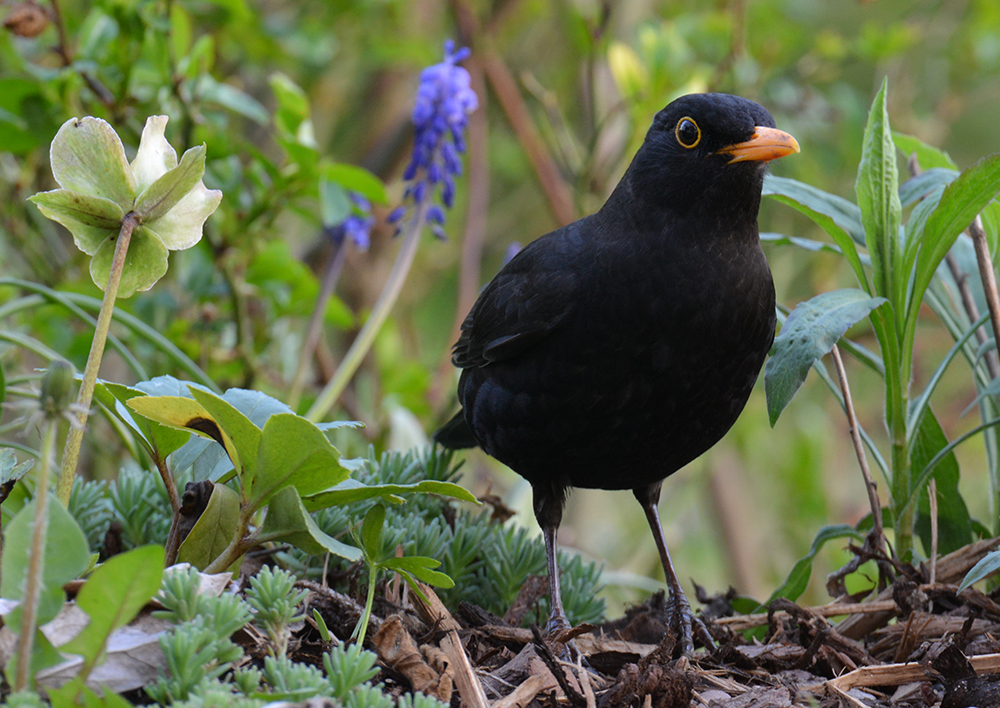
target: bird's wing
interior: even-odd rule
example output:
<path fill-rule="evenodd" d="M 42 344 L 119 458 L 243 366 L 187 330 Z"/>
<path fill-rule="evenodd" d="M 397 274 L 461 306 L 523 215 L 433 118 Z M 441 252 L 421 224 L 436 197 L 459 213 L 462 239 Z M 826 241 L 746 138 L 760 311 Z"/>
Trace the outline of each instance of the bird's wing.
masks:
<path fill-rule="evenodd" d="M 460 338 L 453 348 L 452 362 L 459 368 L 481 367 L 517 356 L 543 339 L 567 318 L 576 305 L 581 275 L 566 267 L 566 252 L 572 248 L 572 238 L 567 240 L 566 233 L 555 232 L 530 244 L 508 263 L 483 291 L 462 325 Z"/>

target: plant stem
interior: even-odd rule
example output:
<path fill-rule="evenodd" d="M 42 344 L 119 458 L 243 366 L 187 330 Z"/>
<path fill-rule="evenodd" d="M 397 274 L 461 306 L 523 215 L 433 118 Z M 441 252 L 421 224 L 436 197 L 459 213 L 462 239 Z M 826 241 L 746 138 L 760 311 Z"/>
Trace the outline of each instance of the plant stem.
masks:
<path fill-rule="evenodd" d="M 878 550 L 885 552 L 887 544 L 885 540 L 881 506 L 877 493 L 877 485 L 872 477 L 863 445 L 845 370 L 838 346 L 834 345 L 831 353 L 838 376 L 844 399 L 845 409 L 849 425 L 849 430 L 864 480 L 872 514 L 874 532 L 877 539 Z"/>
<path fill-rule="evenodd" d="M 334 246 L 335 251 L 325 264 L 321 289 L 307 327 L 307 331 L 291 386 L 287 403 L 292 409 L 296 410 L 301 397 L 307 366 L 316 348 L 322 328 L 323 318 L 344 266 L 347 251 L 346 238 Z"/>
<path fill-rule="evenodd" d="M 89 354 L 77 400 L 80 410 L 78 414 L 79 427 L 71 427 L 65 445 L 57 486 L 57 495 L 63 506 L 68 506 L 84 431 L 110 326 L 116 298 L 132 233 L 140 220 L 140 216 L 135 212 L 129 212 L 122 220 L 120 232 L 116 244 L 109 276 L 95 330 L 95 334 Z"/>
<path fill-rule="evenodd" d="M 376 588 L 377 572 L 377 565 L 373 562 L 369 562 L 369 583 L 365 608 L 355 631 L 357 638 L 356 642 L 359 647 L 363 645 L 372 611 Z"/>
<path fill-rule="evenodd" d="M 314 422 L 321 420 L 334 405 L 359 367 L 372 345 L 401 291 L 414 259 L 428 206 L 426 201 L 418 204 L 414 213 L 410 219 L 402 238 L 402 244 L 391 272 L 385 285 L 367 320 L 352 344 L 334 375 L 306 414 L 306 418 Z"/>
<path fill-rule="evenodd" d="M 56 419 L 47 419 L 43 435 L 40 465 L 36 489 L 36 505 L 28 569 L 22 603 L 22 614 L 17 656 L 17 665 L 14 686 L 15 691 L 28 690 L 31 673 L 31 659 L 43 578 L 47 522 L 48 481 L 58 427 Z"/>

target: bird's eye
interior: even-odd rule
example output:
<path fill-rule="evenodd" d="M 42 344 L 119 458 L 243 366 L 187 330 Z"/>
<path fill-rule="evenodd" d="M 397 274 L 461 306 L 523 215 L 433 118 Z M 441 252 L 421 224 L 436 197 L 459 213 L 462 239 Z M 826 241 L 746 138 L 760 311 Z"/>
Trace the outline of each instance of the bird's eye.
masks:
<path fill-rule="evenodd" d="M 680 145 L 687 149 L 691 149 L 697 146 L 701 138 L 701 132 L 696 122 L 691 117 L 685 117 L 679 120 L 675 128 L 675 136 Z"/>

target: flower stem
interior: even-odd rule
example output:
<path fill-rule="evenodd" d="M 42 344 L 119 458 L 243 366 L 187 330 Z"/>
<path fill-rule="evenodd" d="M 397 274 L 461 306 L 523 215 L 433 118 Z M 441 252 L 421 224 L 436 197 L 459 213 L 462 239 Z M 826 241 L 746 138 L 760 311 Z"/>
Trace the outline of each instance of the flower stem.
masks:
<path fill-rule="evenodd" d="M 50 418 L 46 420 L 42 443 L 40 465 L 37 481 L 33 529 L 28 569 L 22 603 L 22 614 L 17 656 L 17 665 L 14 686 L 15 691 L 27 690 L 30 686 L 31 662 L 42 585 L 47 527 L 48 480 L 58 428 L 57 420 Z"/>
<path fill-rule="evenodd" d="M 116 244 L 109 276 L 95 330 L 95 334 L 89 354 L 77 400 L 80 410 L 78 414 L 79 427 L 71 427 L 67 437 L 57 484 L 57 495 L 63 506 L 68 506 L 81 446 L 84 429 L 86 423 L 107 338 L 127 252 L 132 233 L 140 221 L 140 215 L 135 212 L 129 212 L 122 220 L 120 231 Z"/>
<path fill-rule="evenodd" d="M 335 289 L 345 262 L 347 250 L 346 238 L 334 246 L 335 251 L 325 264 L 321 290 L 309 321 L 306 335 L 292 383 L 287 403 L 293 410 L 297 409 L 304 386 L 306 370 L 316 348 L 322 331 L 323 319 L 329 302 Z"/>
<path fill-rule="evenodd" d="M 361 364 L 399 295 L 414 259 L 421 231 L 424 224 L 427 210 L 427 202 L 421 202 L 417 206 L 402 238 L 402 244 L 389 277 L 370 315 L 349 349 L 340 365 L 315 402 L 306 414 L 306 418 L 314 422 L 321 420 L 332 408 Z"/>

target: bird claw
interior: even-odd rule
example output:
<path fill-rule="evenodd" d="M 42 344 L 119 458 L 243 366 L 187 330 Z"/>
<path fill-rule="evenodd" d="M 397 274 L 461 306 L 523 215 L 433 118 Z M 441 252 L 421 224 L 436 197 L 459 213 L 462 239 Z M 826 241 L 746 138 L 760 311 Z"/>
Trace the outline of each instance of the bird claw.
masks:
<path fill-rule="evenodd" d="M 694 614 L 684 593 L 671 593 L 671 595 L 667 609 L 667 618 L 668 626 L 676 633 L 678 644 L 680 648 L 680 655 L 690 657 L 694 655 L 694 639 L 711 651 L 715 650 L 716 646 L 711 635 L 703 621 Z"/>

